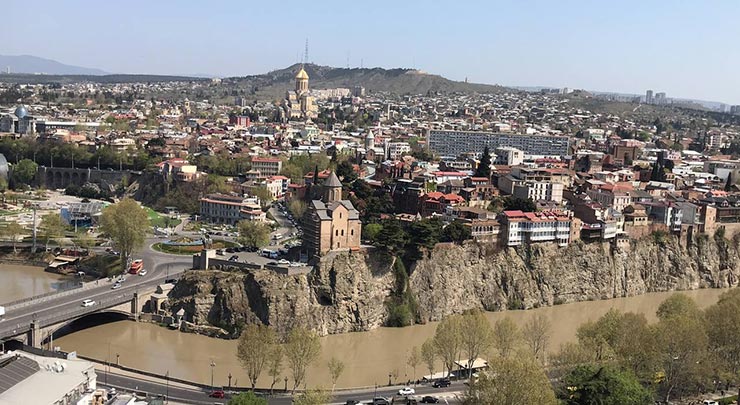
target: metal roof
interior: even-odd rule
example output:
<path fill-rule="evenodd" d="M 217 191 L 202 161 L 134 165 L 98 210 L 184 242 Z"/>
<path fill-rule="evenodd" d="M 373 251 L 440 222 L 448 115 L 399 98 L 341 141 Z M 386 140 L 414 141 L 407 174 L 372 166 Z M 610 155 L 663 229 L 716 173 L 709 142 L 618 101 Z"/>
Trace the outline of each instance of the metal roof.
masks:
<path fill-rule="evenodd" d="M 34 374 L 40 370 L 40 368 L 37 362 L 29 358 L 21 356 L 13 356 L 0 361 L 0 394 L 6 391 Z"/>

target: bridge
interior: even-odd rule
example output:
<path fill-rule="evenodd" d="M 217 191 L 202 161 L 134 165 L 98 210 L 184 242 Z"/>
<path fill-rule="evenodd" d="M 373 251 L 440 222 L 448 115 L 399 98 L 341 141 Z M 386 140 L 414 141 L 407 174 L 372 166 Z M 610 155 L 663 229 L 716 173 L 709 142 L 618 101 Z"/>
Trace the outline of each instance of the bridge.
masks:
<path fill-rule="evenodd" d="M 148 275 L 143 277 L 132 275 L 128 276 L 119 289 L 111 290 L 112 284 L 105 279 L 87 283 L 83 287 L 54 294 L 47 294 L 5 304 L 6 313 L 0 324 L 0 342 L 11 340 L 18 340 L 30 346 L 40 347 L 59 330 L 75 321 L 97 314 L 114 314 L 123 318 L 138 319 L 141 309 L 150 296 L 165 279 L 177 277 L 181 272 L 191 267 L 191 263 L 186 261 L 163 263 L 156 264 Z M 95 304 L 91 306 L 82 306 L 82 301 L 87 299 L 94 300 Z"/>
<path fill-rule="evenodd" d="M 52 189 L 65 188 L 72 184 L 80 186 L 86 183 L 95 183 L 102 186 L 109 185 L 117 185 L 125 178 L 131 179 L 140 174 L 140 172 L 125 170 L 100 170 L 92 168 L 74 168 L 50 167 L 40 166 L 35 177 L 35 183 L 48 189 Z"/>

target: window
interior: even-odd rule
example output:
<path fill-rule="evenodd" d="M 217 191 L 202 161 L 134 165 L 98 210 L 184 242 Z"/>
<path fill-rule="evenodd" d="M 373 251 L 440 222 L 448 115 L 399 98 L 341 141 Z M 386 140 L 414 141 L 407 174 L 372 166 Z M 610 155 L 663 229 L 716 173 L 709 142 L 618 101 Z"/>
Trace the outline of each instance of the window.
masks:
<path fill-rule="evenodd" d="M 344 236 L 344 231 L 342 228 L 341 232 L 341 236 Z"/>
<path fill-rule="evenodd" d="M 350 231 L 350 235 L 353 236 L 354 235 L 354 231 L 352 228 Z"/>
<path fill-rule="evenodd" d="M 335 236 L 338 236 L 339 234 L 339 230 L 335 230 Z"/>

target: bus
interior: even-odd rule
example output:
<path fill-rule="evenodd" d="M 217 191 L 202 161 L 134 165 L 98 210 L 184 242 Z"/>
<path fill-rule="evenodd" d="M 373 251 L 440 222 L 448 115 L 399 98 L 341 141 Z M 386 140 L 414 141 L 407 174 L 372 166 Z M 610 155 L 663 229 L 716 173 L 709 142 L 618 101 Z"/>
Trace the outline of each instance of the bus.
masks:
<path fill-rule="evenodd" d="M 139 274 L 143 269 L 143 260 L 141 259 L 137 259 L 132 262 L 132 263 L 129 269 L 129 274 Z"/>

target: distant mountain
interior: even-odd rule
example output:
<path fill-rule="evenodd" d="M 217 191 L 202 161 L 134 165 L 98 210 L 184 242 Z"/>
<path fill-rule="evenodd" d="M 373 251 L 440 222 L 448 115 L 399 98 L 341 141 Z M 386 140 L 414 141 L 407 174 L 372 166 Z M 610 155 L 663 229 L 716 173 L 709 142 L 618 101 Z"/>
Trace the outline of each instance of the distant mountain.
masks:
<path fill-rule="evenodd" d="M 0 69 L 4 74 L 9 66 L 10 73 L 44 74 L 53 75 L 105 75 L 109 73 L 99 69 L 68 65 L 52 60 L 29 55 L 20 55 L 14 56 L 4 55 L 0 55 Z"/>
<path fill-rule="evenodd" d="M 310 77 L 309 86 L 313 89 L 329 88 L 362 86 L 369 91 L 383 91 L 398 94 L 424 94 L 428 92 L 459 93 L 473 92 L 486 93 L 500 92 L 508 89 L 501 86 L 453 81 L 440 76 L 410 69 L 356 68 L 338 68 L 308 64 L 303 67 Z M 261 98 L 268 98 L 282 97 L 287 89 L 293 89 L 294 77 L 300 68 L 300 64 L 296 64 L 287 68 L 273 71 L 265 74 L 242 77 L 234 77 L 223 80 L 228 83 L 232 83 L 247 90 L 251 94 Z"/>

